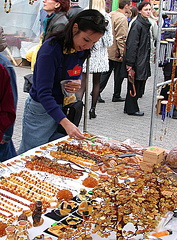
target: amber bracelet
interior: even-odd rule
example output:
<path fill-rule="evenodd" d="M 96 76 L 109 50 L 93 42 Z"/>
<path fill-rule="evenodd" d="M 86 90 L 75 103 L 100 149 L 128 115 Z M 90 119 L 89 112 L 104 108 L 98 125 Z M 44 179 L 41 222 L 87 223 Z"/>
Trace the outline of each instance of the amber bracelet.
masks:
<path fill-rule="evenodd" d="M 0 207 L 0 211 L 1 210 L 10 214 L 9 216 L 5 216 L 4 214 L 0 213 L 1 215 L 9 218 L 13 216 L 13 213 L 6 209 Z"/>
<path fill-rule="evenodd" d="M 29 205 L 24 203 L 25 202 L 23 202 L 19 200 L 14 198 L 2 193 L 0 193 L 1 195 L 2 196 L 11 200 L 20 204 L 29 208 Z"/>
<path fill-rule="evenodd" d="M 1 206 L 8 208 L 13 211 L 18 212 L 23 210 L 23 209 L 15 204 L 12 203 L 3 197 L 0 197 L 1 202 L 2 200 Z M 13 209 L 13 208 L 17 208 L 18 209 Z M 10 206 L 11 207 L 8 206 L 9 204 Z"/>

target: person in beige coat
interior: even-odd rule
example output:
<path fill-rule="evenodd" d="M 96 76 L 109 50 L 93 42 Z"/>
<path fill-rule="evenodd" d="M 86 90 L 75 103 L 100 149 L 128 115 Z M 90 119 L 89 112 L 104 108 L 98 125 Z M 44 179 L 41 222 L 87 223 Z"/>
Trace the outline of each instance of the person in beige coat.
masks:
<path fill-rule="evenodd" d="M 116 10 L 111 12 L 110 14 L 112 22 L 113 39 L 113 43 L 112 46 L 108 47 L 109 68 L 110 69 L 106 72 L 101 73 L 100 84 L 100 93 L 104 90 L 111 74 L 114 69 L 114 91 L 112 99 L 112 102 L 120 102 L 125 101 L 125 99 L 121 97 L 121 87 L 123 80 L 120 73 L 122 64 L 125 45 L 126 40 L 128 32 L 128 21 L 125 13 L 129 13 L 130 11 L 131 4 L 131 0 L 120 0 L 119 3 L 119 8 Z M 105 102 L 101 97 L 100 95 L 97 102 Z"/>
<path fill-rule="evenodd" d="M 0 52 L 4 51 L 4 50 L 7 46 L 7 44 L 3 29 L 0 25 Z"/>

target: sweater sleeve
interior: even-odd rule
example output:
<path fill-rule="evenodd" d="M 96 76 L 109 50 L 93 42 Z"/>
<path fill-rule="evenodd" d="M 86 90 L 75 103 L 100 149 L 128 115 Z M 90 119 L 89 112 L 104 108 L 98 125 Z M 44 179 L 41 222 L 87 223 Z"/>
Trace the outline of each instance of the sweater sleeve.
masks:
<path fill-rule="evenodd" d="M 14 123 L 16 115 L 15 113 L 14 100 L 11 86 L 10 81 L 10 77 L 6 69 L 3 65 L 0 64 L 0 77 L 1 75 L 0 82 L 1 87 L 0 90 L 0 141 L 1 141 L 5 131 Z"/>

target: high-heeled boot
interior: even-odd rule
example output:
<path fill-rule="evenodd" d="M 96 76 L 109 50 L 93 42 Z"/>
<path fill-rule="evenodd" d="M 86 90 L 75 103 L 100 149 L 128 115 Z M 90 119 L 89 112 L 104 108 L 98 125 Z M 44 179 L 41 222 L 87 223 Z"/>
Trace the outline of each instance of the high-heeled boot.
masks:
<path fill-rule="evenodd" d="M 89 119 L 94 118 L 96 118 L 97 115 L 95 113 L 95 108 L 91 108 L 89 111 Z"/>

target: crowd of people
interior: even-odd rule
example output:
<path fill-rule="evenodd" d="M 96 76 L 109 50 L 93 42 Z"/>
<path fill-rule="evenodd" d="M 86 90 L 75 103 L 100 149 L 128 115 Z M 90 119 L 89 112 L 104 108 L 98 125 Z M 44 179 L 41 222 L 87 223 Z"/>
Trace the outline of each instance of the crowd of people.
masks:
<path fill-rule="evenodd" d="M 145 92 L 145 85 L 148 78 L 151 74 L 150 65 L 151 50 L 157 38 L 157 23 L 152 16 L 152 7 L 150 2 L 144 1 L 138 4 L 137 7 L 132 7 L 131 0 L 120 0 L 118 9 L 109 13 L 105 11 L 105 0 L 92 0 L 92 9 L 82 9 L 79 5 L 79 0 L 43 0 L 44 5 L 43 9 L 46 13 L 43 22 L 43 30 L 41 36 L 41 41 L 31 54 L 34 54 L 33 58 L 30 56 L 33 75 L 33 83 L 26 101 L 25 106 L 22 127 L 22 138 L 19 150 L 15 150 L 12 140 L 13 129 L 17 102 L 17 95 L 16 76 L 12 66 L 6 57 L 0 55 L 0 65 L 1 77 L 0 81 L 6 81 L 7 86 L 0 89 L 0 115 L 6 116 L 0 119 L 0 162 L 33 148 L 64 136 L 63 133 L 58 132 L 57 127 L 60 124 L 65 130 L 68 135 L 77 139 L 83 139 L 84 135 L 66 116 L 62 110 L 64 97 L 61 85 L 61 80 L 68 80 L 64 87 L 67 93 L 76 95 L 78 99 L 83 99 L 86 88 L 86 73 L 88 58 L 89 60 L 89 72 L 93 78 L 93 86 L 91 94 L 92 98 L 91 105 L 89 112 L 89 119 L 96 118 L 96 104 L 105 102 L 101 95 L 106 86 L 112 71 L 114 72 L 114 86 L 112 102 L 124 102 L 124 113 L 133 116 L 143 116 L 144 112 L 139 110 L 138 99 L 142 97 Z M 2 27 L 0 30 L 0 51 L 3 51 L 7 46 Z M 122 81 L 127 78 L 127 88 L 126 99 L 121 96 Z M 7 100 L 2 97 L 6 95 L 5 91 L 7 91 L 11 101 L 2 106 L 2 102 Z"/>

